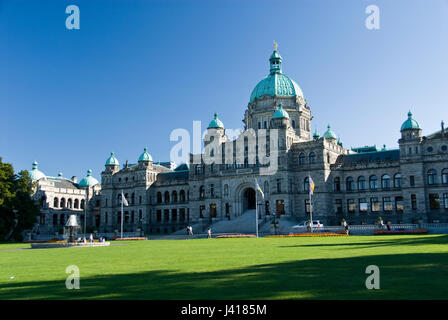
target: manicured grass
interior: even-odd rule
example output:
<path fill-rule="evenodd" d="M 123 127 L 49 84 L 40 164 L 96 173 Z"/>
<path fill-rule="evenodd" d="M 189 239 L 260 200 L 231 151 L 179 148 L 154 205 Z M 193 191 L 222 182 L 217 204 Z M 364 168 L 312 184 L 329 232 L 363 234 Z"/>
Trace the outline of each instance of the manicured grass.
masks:
<path fill-rule="evenodd" d="M 133 241 L 115 241 L 111 247 L 86 248 L 30 249 L 30 244 L 0 244 L 0 299 L 448 299 L 448 235 L 411 235 L 407 236 L 361 236 L 317 238 L 267 238 Z M 70 265 L 76 265 L 80 268 L 81 290 L 67 290 L 65 286 L 66 268 Z M 367 276 L 365 272 L 367 265 L 377 265 L 380 269 L 380 290 L 367 290 L 365 286 Z"/>

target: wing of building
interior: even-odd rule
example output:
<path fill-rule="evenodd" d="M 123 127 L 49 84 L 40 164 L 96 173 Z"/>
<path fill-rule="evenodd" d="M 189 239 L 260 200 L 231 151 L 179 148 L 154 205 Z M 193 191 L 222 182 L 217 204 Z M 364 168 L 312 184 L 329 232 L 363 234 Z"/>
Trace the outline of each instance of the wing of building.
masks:
<path fill-rule="evenodd" d="M 265 221 L 273 217 L 292 220 L 308 220 L 310 215 L 309 176 L 314 181 L 315 187 L 312 198 L 312 217 L 328 225 L 338 224 L 344 218 L 351 223 L 373 223 L 379 216 L 394 223 L 423 221 L 448 223 L 448 132 L 442 123 L 441 131 L 425 136 L 410 111 L 404 122 L 397 118 L 397 131 L 401 136 L 398 141 L 398 149 L 389 149 L 370 146 L 346 149 L 329 124 L 324 134 L 311 133 L 311 111 L 302 91 L 295 81 L 283 73 L 282 58 L 276 48 L 269 59 L 269 73 L 253 89 L 243 118 L 244 130 L 238 138 L 231 140 L 226 136 L 226 129 L 216 113 L 209 124 L 204 141 L 204 154 L 190 154 L 190 163 L 174 167 L 172 163 L 155 163 L 145 147 L 136 164 L 125 164 L 122 168 L 113 152 L 107 160 L 101 176 L 101 186 L 78 184 L 72 180 L 39 176 L 37 172 L 32 173 L 39 179 L 45 218 L 41 221 L 49 230 L 68 216 L 60 201 L 82 201 L 88 192 L 91 211 L 89 225 L 101 232 L 115 232 L 120 229 L 121 213 L 121 192 L 130 204 L 124 208 L 124 231 L 142 230 L 146 233 L 168 233 L 183 229 L 188 225 L 201 222 L 205 226 L 222 221 L 231 221 L 252 212 L 258 200 L 260 217 Z M 263 191 L 264 198 L 257 197 L 255 190 L 255 177 Z M 81 213 L 81 209 L 71 204 L 73 210 Z M 275 171 L 270 169 L 274 163 Z"/>

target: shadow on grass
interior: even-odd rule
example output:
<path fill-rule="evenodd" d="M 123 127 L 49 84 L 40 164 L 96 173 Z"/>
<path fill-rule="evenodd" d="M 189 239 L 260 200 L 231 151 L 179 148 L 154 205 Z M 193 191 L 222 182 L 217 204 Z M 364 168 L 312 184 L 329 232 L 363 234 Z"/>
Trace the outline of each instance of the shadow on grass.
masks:
<path fill-rule="evenodd" d="M 83 278 L 81 273 L 80 290 L 69 290 L 65 288 L 65 279 L 57 281 L 15 282 L 0 286 L 0 299 L 294 299 L 298 298 L 313 299 L 448 299 L 448 255 L 440 253 L 420 254 L 385 255 L 329 259 L 318 259 L 259 265 L 243 268 L 198 273 L 181 271 L 182 265 L 178 266 L 180 270 L 175 272 L 171 271 L 157 270 L 140 273 L 103 275 Z M 365 286 L 367 276 L 365 272 L 367 265 L 377 265 L 380 269 L 381 290 L 367 290 Z"/>
<path fill-rule="evenodd" d="M 344 250 L 346 246 L 352 247 L 354 246 L 360 248 L 369 248 L 383 246 L 398 246 L 409 245 L 413 246 L 426 245 L 448 245 L 448 235 L 436 235 L 432 236 L 414 236 L 409 238 L 405 238 L 383 239 L 374 242 L 369 240 L 365 242 L 353 242 L 329 244 L 306 244 L 286 246 L 279 246 L 283 248 L 300 247 L 343 247 L 340 249 Z M 387 237 L 394 237 L 388 235 Z"/>

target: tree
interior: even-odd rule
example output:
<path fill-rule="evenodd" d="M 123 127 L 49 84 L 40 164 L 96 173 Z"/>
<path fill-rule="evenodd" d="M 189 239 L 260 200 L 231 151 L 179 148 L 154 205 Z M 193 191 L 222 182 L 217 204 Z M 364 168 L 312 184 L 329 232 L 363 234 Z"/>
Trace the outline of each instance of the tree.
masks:
<path fill-rule="evenodd" d="M 21 171 L 17 174 L 14 174 L 14 170 L 11 164 L 2 162 L 2 158 L 0 156 L 0 240 L 14 240 L 18 241 L 22 240 L 22 232 L 33 227 L 36 222 L 37 218 L 40 214 L 39 208 L 31 197 L 33 190 L 32 180 L 30 179 L 26 170 Z"/>

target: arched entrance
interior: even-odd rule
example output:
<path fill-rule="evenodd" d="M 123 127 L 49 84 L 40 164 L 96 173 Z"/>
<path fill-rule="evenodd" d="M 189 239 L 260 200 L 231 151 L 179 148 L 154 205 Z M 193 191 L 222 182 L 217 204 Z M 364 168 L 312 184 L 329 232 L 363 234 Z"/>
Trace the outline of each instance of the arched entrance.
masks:
<path fill-rule="evenodd" d="M 252 188 L 247 188 L 243 193 L 243 212 L 245 212 L 247 210 L 251 210 L 256 208 L 256 199 L 255 190 Z"/>

